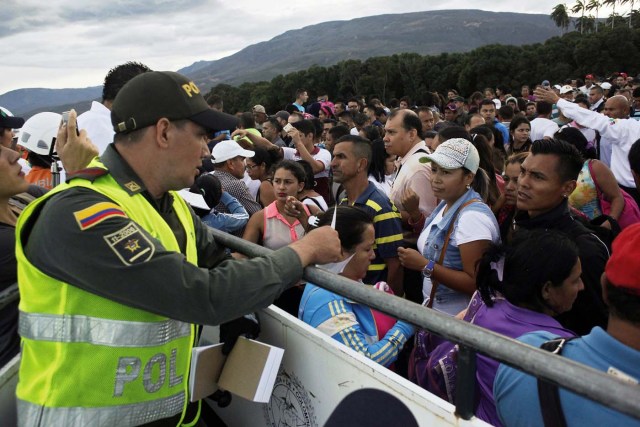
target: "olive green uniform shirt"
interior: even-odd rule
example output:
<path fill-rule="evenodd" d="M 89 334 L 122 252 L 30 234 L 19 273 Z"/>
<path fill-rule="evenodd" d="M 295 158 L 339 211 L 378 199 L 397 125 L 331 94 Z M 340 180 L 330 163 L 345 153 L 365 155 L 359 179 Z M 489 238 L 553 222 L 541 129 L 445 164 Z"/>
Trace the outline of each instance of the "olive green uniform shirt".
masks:
<path fill-rule="evenodd" d="M 189 323 L 216 325 L 269 305 L 284 290 L 300 280 L 303 270 L 299 257 L 293 250 L 285 247 L 267 256 L 246 260 L 234 260 L 225 254 L 224 248 L 216 243 L 207 228 L 193 212 L 198 256 L 198 266 L 188 263 L 184 254 L 186 242 L 185 231 L 171 207 L 171 194 L 166 194 L 159 200 L 154 200 L 146 190 L 143 183 L 111 144 L 100 158 L 118 184 L 132 195 L 142 193 L 148 200 L 150 209 L 156 209 L 172 229 L 179 243 L 182 253 L 167 250 L 143 228 L 142 231 L 154 253 L 143 262 L 131 264 L 124 261 L 104 237 L 119 231 L 132 222 L 128 217 L 113 215 L 89 228 L 82 229 L 74 214 L 102 202 L 113 202 L 104 195 L 82 187 L 73 187 L 52 197 L 35 217 L 23 233 L 27 233 L 25 254 L 34 265 L 47 275 L 87 291 L 132 307 Z M 103 172 L 95 170 L 86 170 L 77 175 L 92 180 L 97 179 Z"/>

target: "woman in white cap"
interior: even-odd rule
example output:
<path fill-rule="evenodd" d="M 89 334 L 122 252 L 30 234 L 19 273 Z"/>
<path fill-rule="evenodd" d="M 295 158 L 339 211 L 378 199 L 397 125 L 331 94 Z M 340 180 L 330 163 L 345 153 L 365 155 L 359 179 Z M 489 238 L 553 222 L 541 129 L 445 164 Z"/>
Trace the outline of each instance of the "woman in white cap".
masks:
<path fill-rule="evenodd" d="M 419 252 L 413 249 L 399 248 L 400 261 L 404 267 L 422 272 L 424 305 L 455 316 L 467 307 L 471 296 L 476 289 L 475 280 L 475 265 L 490 244 L 500 242 L 499 228 L 495 217 L 481 195 L 487 193 L 488 179 L 485 171 L 479 168 L 479 155 L 476 148 L 467 139 L 453 138 L 439 145 L 435 152 L 423 158 L 425 162 L 430 161 L 432 170 L 431 183 L 434 194 L 442 201 L 427 219 L 417 242 Z"/>

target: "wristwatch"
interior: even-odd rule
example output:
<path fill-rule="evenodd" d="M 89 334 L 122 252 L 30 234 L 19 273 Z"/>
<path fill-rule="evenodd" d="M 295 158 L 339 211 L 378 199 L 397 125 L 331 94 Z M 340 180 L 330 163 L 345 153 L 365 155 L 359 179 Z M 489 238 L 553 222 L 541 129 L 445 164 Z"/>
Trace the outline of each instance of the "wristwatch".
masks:
<path fill-rule="evenodd" d="M 435 261 L 431 260 L 430 259 L 428 263 L 422 270 L 422 275 L 426 278 L 431 278 L 435 265 Z"/>

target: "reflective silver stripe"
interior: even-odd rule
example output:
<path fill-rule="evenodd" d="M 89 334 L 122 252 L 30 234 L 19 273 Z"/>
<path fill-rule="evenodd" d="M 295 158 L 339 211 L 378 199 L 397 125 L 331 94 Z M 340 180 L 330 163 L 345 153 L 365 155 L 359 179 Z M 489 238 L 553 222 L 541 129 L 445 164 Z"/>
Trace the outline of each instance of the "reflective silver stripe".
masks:
<path fill-rule="evenodd" d="M 21 311 L 19 321 L 19 333 L 23 338 L 35 340 L 71 343 L 88 343 L 99 345 L 122 347 L 151 347 L 161 345 L 176 339 L 191 335 L 190 324 L 174 320 L 168 320 L 160 322 L 145 322 L 123 321 L 76 315 L 60 315 L 25 313 Z"/>
<path fill-rule="evenodd" d="M 176 415 L 182 411 L 184 403 L 184 392 L 165 398 L 147 402 L 125 405 L 102 407 L 44 407 L 19 399 L 17 400 L 18 426 L 31 427 L 40 426 L 45 427 L 104 426 L 115 426 L 122 427 L 139 425 Z"/>

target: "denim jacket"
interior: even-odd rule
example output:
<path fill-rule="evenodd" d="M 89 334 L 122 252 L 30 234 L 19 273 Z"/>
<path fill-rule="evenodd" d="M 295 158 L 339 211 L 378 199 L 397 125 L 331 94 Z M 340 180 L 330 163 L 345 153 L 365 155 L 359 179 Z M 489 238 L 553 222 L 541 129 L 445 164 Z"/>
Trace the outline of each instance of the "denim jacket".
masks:
<path fill-rule="evenodd" d="M 488 205 L 483 202 L 481 197 L 474 189 L 470 189 L 455 202 L 444 216 L 440 222 L 432 227 L 427 238 L 422 255 L 426 258 L 438 262 L 445 239 L 450 225 L 458 208 L 470 200 L 476 199 L 479 201 L 465 206 L 464 211 L 476 211 L 485 213 L 493 222 L 496 230 L 500 230 L 495 217 Z M 461 271 L 463 266 L 460 252 L 457 246 L 448 244 L 442 265 L 448 268 Z M 459 293 L 449 288 L 444 284 L 440 283 L 436 292 L 434 306 L 439 302 L 444 302 L 444 299 L 448 299 Z M 425 229 L 446 205 L 443 200 L 425 221 Z M 455 228 L 462 212 L 455 219 Z M 467 300 L 470 296 L 464 295 Z"/>

